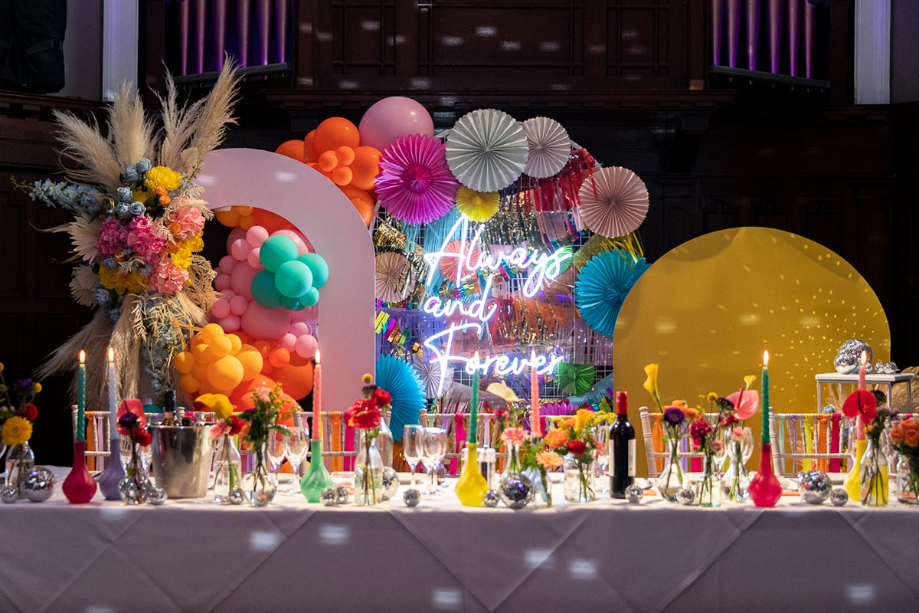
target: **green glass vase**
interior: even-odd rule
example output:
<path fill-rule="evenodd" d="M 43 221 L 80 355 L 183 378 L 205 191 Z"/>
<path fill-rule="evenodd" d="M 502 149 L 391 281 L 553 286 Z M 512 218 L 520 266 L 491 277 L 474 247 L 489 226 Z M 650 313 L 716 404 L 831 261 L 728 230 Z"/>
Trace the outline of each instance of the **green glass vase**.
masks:
<path fill-rule="evenodd" d="M 333 482 L 330 474 L 322 462 L 322 440 L 311 440 L 311 461 L 308 469 L 301 479 L 300 484 L 301 491 L 309 503 L 316 503 L 320 502 L 320 496 L 323 490 L 333 488 Z"/>

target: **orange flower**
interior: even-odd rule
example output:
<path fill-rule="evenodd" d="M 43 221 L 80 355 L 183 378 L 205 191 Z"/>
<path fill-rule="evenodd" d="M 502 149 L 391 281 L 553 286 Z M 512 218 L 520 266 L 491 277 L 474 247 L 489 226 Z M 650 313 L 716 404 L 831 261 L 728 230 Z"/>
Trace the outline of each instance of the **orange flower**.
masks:
<path fill-rule="evenodd" d="M 894 444 L 898 443 L 903 440 L 904 436 L 904 429 L 900 427 L 896 427 L 891 430 L 890 435 L 891 439 Z"/>
<path fill-rule="evenodd" d="M 568 436 L 566 431 L 559 428 L 554 428 L 547 433 L 544 440 L 545 444 L 553 448 L 557 448 L 564 447 L 568 441 Z"/>
<path fill-rule="evenodd" d="M 683 410 L 686 416 L 687 420 L 691 421 L 697 421 L 701 416 L 701 412 L 695 409 L 683 406 Z"/>
<path fill-rule="evenodd" d="M 904 430 L 909 429 L 915 430 L 919 429 L 919 425 L 911 419 L 903 420 L 900 425 Z"/>
<path fill-rule="evenodd" d="M 158 185 L 155 190 L 155 193 L 159 196 L 163 196 L 167 194 L 167 192 L 166 187 L 162 185 Z"/>
<path fill-rule="evenodd" d="M 914 447 L 919 447 L 919 430 L 910 429 L 904 432 L 904 439 L 907 445 Z"/>
<path fill-rule="evenodd" d="M 671 402 L 670 406 L 673 406 L 682 409 L 686 409 L 688 405 L 687 404 L 685 400 L 676 399 Z"/>
<path fill-rule="evenodd" d="M 159 203 L 164 206 L 169 204 L 171 203 L 171 199 L 168 195 L 164 195 L 159 197 Z"/>
<path fill-rule="evenodd" d="M 564 460 L 559 454 L 553 451 L 544 451 L 535 453 L 535 458 L 537 463 L 547 469 L 553 469 L 561 467 L 564 465 Z"/>
<path fill-rule="evenodd" d="M 576 416 L 564 416 L 560 421 L 566 428 L 570 428 L 574 429 L 576 422 Z"/>
<path fill-rule="evenodd" d="M 173 234 L 177 234 L 182 231 L 181 230 L 181 226 L 178 222 L 173 222 L 168 226 L 168 230 Z"/>

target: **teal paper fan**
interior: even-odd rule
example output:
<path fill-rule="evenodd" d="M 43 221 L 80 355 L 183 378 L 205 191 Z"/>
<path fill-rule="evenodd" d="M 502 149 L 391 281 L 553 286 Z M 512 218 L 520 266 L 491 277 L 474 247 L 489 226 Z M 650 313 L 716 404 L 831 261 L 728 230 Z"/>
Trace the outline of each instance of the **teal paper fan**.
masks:
<path fill-rule="evenodd" d="M 575 286 L 575 300 L 581 316 L 585 323 L 596 332 L 612 337 L 619 311 L 627 295 L 634 285 L 649 266 L 643 257 L 636 258 L 632 255 L 615 250 L 602 252 L 591 258 L 578 274 Z"/>
<path fill-rule="evenodd" d="M 578 364 L 562 362 L 557 365 L 556 375 L 557 383 L 560 392 L 567 395 L 580 395 L 589 391 L 595 380 L 596 374 L 596 367 L 592 364 Z"/>
<path fill-rule="evenodd" d="M 423 387 L 413 367 L 408 363 L 393 356 L 384 356 L 376 363 L 375 372 L 375 384 L 390 393 L 392 398 L 391 403 L 392 410 L 390 424 L 390 428 L 395 440 L 401 440 L 405 424 L 419 424 L 419 412 L 425 405 L 425 395 Z"/>

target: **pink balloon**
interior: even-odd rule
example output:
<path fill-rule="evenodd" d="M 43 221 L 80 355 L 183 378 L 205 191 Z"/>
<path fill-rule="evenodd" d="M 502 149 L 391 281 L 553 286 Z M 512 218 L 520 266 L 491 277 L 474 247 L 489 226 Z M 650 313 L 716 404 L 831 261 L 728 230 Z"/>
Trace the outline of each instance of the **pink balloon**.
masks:
<path fill-rule="evenodd" d="M 241 322 L 239 317 L 232 314 L 218 320 L 218 322 L 226 333 L 236 332 L 240 327 Z"/>
<path fill-rule="evenodd" d="M 250 250 L 247 256 L 247 261 L 250 267 L 260 270 L 265 269 L 260 260 L 260 247 L 257 247 Z"/>
<path fill-rule="evenodd" d="M 291 311 L 291 321 L 302 321 L 310 323 L 316 322 L 318 318 L 318 305 L 313 305 L 315 306 L 305 308 L 299 311 Z"/>
<path fill-rule="evenodd" d="M 252 301 L 251 286 L 252 279 L 259 272 L 246 264 L 241 263 L 234 268 L 230 276 L 230 288 L 238 294 Z"/>
<path fill-rule="evenodd" d="M 310 325 L 305 322 L 301 321 L 297 321 L 290 326 L 289 332 L 296 337 L 307 334 L 311 334 L 312 331 Z"/>
<path fill-rule="evenodd" d="M 226 255 L 221 258 L 219 262 L 218 269 L 220 273 L 230 274 L 238 261 L 230 255 Z"/>
<path fill-rule="evenodd" d="M 217 290 L 222 292 L 226 290 L 230 287 L 231 278 L 229 274 L 218 274 L 214 281 L 214 285 Z"/>
<path fill-rule="evenodd" d="M 253 301 L 249 305 L 246 311 L 241 318 L 241 326 L 242 330 L 257 340 L 276 340 L 286 333 L 290 324 L 289 312 L 285 309 L 268 309 Z"/>
<path fill-rule="evenodd" d="M 254 248 L 259 247 L 269 236 L 268 230 L 261 226 L 253 226 L 246 232 L 246 241 Z"/>
<path fill-rule="evenodd" d="M 280 337 L 278 342 L 279 346 L 285 349 L 290 352 L 296 351 L 295 349 L 297 338 L 294 334 L 290 333 L 286 333 Z"/>
<path fill-rule="evenodd" d="M 226 246 L 226 250 L 228 253 L 231 251 L 231 247 L 234 242 L 241 239 L 244 240 L 246 236 L 246 231 L 241 228 L 237 227 L 232 230 L 231 231 L 228 237 Z"/>
<path fill-rule="evenodd" d="M 413 134 L 420 134 L 433 137 L 433 122 L 431 116 L 423 106 L 410 98 L 395 96 L 382 99 L 371 106 L 364 114 L 359 125 L 360 145 L 373 147 L 382 152 L 387 146 L 401 137 Z"/>
<path fill-rule="evenodd" d="M 300 233 L 296 231 L 287 229 L 283 229 L 273 233 L 272 236 L 277 236 L 279 235 L 288 237 L 297 245 L 298 255 L 303 255 L 309 251 L 306 244 L 304 236 Z"/>
<path fill-rule="evenodd" d="M 218 319 L 222 319 L 226 317 L 230 314 L 230 301 L 226 298 L 220 298 L 214 302 L 211 308 L 211 314 Z"/>
<path fill-rule="evenodd" d="M 247 310 L 249 302 L 245 297 L 237 295 L 230 298 L 229 303 L 230 312 L 238 316 L 243 315 Z"/>
<path fill-rule="evenodd" d="M 301 357 L 307 359 L 312 358 L 318 348 L 318 343 L 315 337 L 311 335 L 303 335 L 299 337 L 298 336 L 295 347 L 296 353 Z"/>
<path fill-rule="evenodd" d="M 231 245 L 230 254 L 236 259 L 240 261 L 245 261 L 252 248 L 247 241 L 243 239 L 239 239 Z"/>

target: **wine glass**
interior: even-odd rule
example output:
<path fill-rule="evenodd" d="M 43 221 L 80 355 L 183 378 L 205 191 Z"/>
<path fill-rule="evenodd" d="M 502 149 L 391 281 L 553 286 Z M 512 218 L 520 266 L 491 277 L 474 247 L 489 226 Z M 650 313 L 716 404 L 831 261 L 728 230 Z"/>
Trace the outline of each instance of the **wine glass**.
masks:
<path fill-rule="evenodd" d="M 286 433 L 271 431 L 268 436 L 267 449 L 267 457 L 269 461 L 271 470 L 272 478 L 275 485 L 279 484 L 278 476 L 278 472 L 285 456 L 286 447 L 285 443 Z"/>
<path fill-rule="evenodd" d="M 595 454 L 596 469 L 594 474 L 599 478 L 597 489 L 599 494 L 608 494 L 610 485 L 609 479 L 605 477 L 610 459 L 608 446 L 609 440 L 609 428 L 604 424 L 600 424 L 594 430 L 595 441 L 597 446 Z"/>
<path fill-rule="evenodd" d="M 305 458 L 308 450 L 310 440 L 308 429 L 303 426 L 288 427 L 289 434 L 284 441 L 286 456 L 291 465 L 294 476 L 294 486 L 286 493 L 297 495 L 302 495 L 299 484 L 300 483 L 299 472 L 300 466 Z"/>
<path fill-rule="evenodd" d="M 425 468 L 430 471 L 431 477 L 429 489 L 423 493 L 430 494 L 437 494 L 439 491 L 436 486 L 435 468 L 445 455 L 447 446 L 447 433 L 445 429 L 433 427 L 424 428 L 422 438 L 423 442 L 422 447 L 422 462 Z"/>
<path fill-rule="evenodd" d="M 403 455 L 411 470 L 411 487 L 415 488 L 415 473 L 418 465 L 422 458 L 423 454 L 422 450 L 423 442 L 424 427 L 420 425 L 405 425 L 403 436 Z"/>

